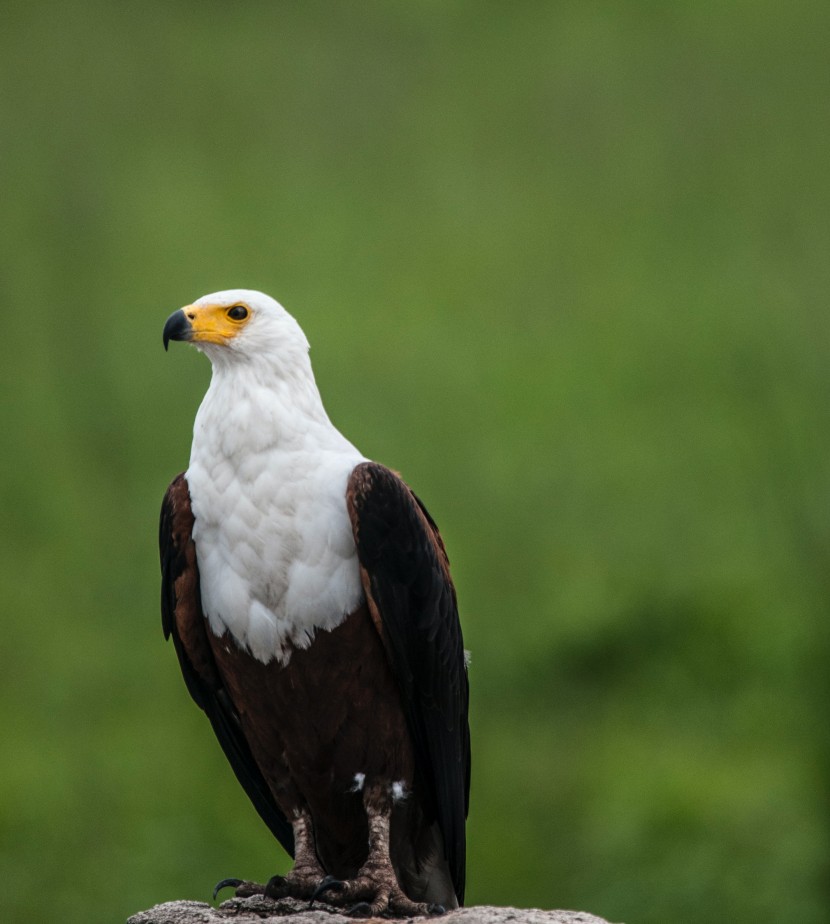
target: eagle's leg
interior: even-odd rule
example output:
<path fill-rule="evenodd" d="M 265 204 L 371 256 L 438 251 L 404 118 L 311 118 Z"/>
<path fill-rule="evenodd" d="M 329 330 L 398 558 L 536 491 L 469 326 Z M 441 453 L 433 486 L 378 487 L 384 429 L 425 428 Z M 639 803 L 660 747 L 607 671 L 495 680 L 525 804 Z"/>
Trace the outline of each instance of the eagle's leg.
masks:
<path fill-rule="evenodd" d="M 427 903 L 413 901 L 404 893 L 398 881 L 390 856 L 390 822 L 393 800 L 388 787 L 368 786 L 364 790 L 364 804 L 367 814 L 369 833 L 369 851 L 366 861 L 353 879 L 341 881 L 328 876 L 315 892 L 313 898 L 324 898 L 328 902 L 339 905 L 353 905 L 349 913 L 355 916 L 372 917 L 383 914 L 406 916 L 432 915 L 444 913 L 443 907 Z"/>
<path fill-rule="evenodd" d="M 292 821 L 294 840 L 294 865 L 286 876 L 275 875 L 264 885 L 254 882 L 230 880 L 225 880 L 226 884 L 235 886 L 237 898 L 260 894 L 273 898 L 291 897 L 301 899 L 310 899 L 326 875 L 315 852 L 312 821 L 307 811 L 296 809 Z"/>

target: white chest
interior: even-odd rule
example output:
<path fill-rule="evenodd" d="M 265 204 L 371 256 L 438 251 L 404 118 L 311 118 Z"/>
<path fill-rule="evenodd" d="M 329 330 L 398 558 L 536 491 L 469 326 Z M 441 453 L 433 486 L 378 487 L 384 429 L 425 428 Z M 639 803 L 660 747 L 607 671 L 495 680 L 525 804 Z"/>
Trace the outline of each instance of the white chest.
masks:
<path fill-rule="evenodd" d="M 346 508 L 346 484 L 355 465 L 364 460 L 360 453 L 330 425 L 292 421 L 293 436 L 277 427 L 274 440 L 266 436 L 275 430 L 256 408 L 237 406 L 237 412 L 216 420 L 207 401 L 199 411 L 187 478 L 195 520 L 193 533 L 199 567 L 202 606 L 214 634 L 229 632 L 260 661 L 288 661 L 292 647 L 307 647 L 317 630 L 332 629 L 361 604 L 363 595 L 351 525 Z M 262 437 L 251 439 L 251 427 Z"/>

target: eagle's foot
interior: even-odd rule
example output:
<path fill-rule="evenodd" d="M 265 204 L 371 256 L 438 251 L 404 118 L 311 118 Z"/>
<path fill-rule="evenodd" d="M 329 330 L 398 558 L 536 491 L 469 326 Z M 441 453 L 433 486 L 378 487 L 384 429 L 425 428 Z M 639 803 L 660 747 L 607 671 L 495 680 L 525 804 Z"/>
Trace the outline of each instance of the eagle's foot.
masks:
<path fill-rule="evenodd" d="M 320 867 L 316 865 L 308 865 L 296 866 L 285 876 L 274 875 L 265 886 L 264 894 L 268 897 L 277 899 L 287 897 L 303 900 L 313 901 L 322 882 L 325 882 L 327 878 Z"/>
<path fill-rule="evenodd" d="M 400 887 L 391 866 L 370 867 L 366 865 L 353 880 L 339 880 L 329 876 L 322 880 L 312 894 L 312 902 L 325 896 L 326 903 L 347 907 L 347 915 L 354 917 L 398 917 L 433 916 L 445 913 L 444 906 L 414 901 L 406 896 Z"/>
<path fill-rule="evenodd" d="M 289 898 L 313 901 L 331 877 L 327 877 L 318 859 L 314 848 L 311 819 L 309 813 L 298 809 L 294 812 L 293 824 L 295 861 L 292 868 L 285 876 L 275 875 L 264 884 L 236 879 L 226 879 L 218 883 L 214 891 L 214 900 L 221 888 L 230 887 L 235 888 L 235 896 L 242 898 L 260 894 L 274 900 Z"/>
<path fill-rule="evenodd" d="M 214 900 L 221 889 L 229 887 L 235 889 L 235 897 L 243 898 L 255 895 L 261 895 L 275 900 L 288 897 L 304 900 L 310 899 L 313 901 L 324 875 L 321 869 L 315 866 L 299 866 L 295 866 L 286 876 L 274 875 L 265 884 L 233 878 L 225 879 L 218 883 L 213 892 Z"/>
<path fill-rule="evenodd" d="M 212 896 L 215 901 L 219 892 L 226 888 L 234 888 L 236 897 L 246 897 L 259 894 L 264 894 L 265 886 L 257 883 L 236 878 L 226 878 L 217 883 L 213 890 Z"/>

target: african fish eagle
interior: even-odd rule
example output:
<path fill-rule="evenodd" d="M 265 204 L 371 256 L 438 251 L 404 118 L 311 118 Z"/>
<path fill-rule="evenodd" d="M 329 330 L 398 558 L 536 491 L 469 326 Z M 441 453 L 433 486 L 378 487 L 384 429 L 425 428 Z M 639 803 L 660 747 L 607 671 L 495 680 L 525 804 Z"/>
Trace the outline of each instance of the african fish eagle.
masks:
<path fill-rule="evenodd" d="M 211 360 L 213 378 L 196 416 L 189 468 L 172 482 L 163 501 L 160 525 L 163 629 L 173 640 L 188 691 L 207 716 L 237 777 L 264 822 L 295 861 L 290 872 L 263 885 L 237 879 L 222 880 L 239 894 L 325 898 L 360 915 L 437 913 L 463 904 L 465 883 L 465 834 L 470 774 L 467 672 L 454 588 L 440 532 L 421 501 L 394 472 L 365 458 L 331 423 L 321 401 L 308 356 L 309 343 L 295 319 L 271 297 L 248 289 L 211 293 L 169 316 L 162 340 L 190 341 Z"/>

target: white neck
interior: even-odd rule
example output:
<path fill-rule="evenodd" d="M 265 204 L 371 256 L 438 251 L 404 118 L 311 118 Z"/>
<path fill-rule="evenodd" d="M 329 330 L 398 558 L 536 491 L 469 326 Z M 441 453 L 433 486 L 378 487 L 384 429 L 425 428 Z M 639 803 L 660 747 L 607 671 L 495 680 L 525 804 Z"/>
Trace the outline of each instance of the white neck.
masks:
<path fill-rule="evenodd" d="M 242 363 L 214 360 L 211 382 L 195 421 L 193 452 L 200 451 L 205 442 L 212 444 L 211 452 L 224 455 L 237 463 L 250 453 L 272 448 L 287 452 L 302 450 L 338 450 L 350 445 L 331 422 L 325 410 L 307 356 L 302 364 L 293 363 L 286 369 L 280 369 L 267 359 Z"/>

